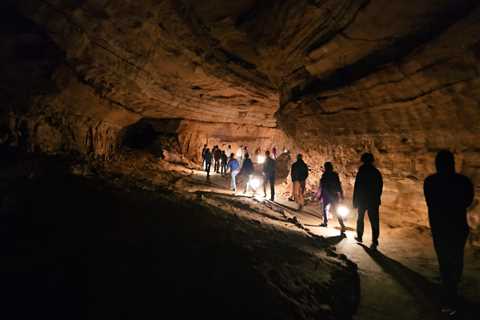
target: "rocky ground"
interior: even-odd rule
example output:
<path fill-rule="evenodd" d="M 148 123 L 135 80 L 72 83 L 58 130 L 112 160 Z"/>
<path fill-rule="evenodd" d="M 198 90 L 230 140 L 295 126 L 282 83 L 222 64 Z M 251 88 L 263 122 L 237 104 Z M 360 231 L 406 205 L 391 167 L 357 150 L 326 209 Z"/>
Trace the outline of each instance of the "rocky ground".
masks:
<path fill-rule="evenodd" d="M 160 317 L 183 319 L 189 317 L 233 319 L 351 319 L 359 298 L 358 276 L 355 264 L 332 250 L 328 239 L 312 237 L 277 212 L 249 199 L 239 199 L 205 190 L 181 194 L 176 190 L 164 188 L 150 175 L 150 183 L 138 176 L 108 172 L 98 167 L 33 156 L 2 154 L 1 187 L 2 194 L 1 223 L 1 242 L 2 312 L 10 319 L 25 319 L 33 316 L 52 319 L 150 319 Z M 157 177 L 160 182 L 189 179 L 184 171 Z"/>

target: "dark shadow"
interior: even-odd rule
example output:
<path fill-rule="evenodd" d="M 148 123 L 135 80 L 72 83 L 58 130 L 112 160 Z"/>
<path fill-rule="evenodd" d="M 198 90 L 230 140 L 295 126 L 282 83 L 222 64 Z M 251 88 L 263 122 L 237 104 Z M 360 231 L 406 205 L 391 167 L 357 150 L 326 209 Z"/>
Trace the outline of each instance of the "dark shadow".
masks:
<path fill-rule="evenodd" d="M 338 235 L 339 236 L 324 237 L 325 241 L 329 246 L 333 246 L 338 244 L 339 243 L 346 238 L 344 236 Z"/>
<path fill-rule="evenodd" d="M 323 220 L 323 219 L 322 215 L 318 215 L 308 210 L 303 209 L 301 212 L 310 216 L 317 218 L 321 220 Z"/>
<path fill-rule="evenodd" d="M 363 244 L 359 244 L 365 251 L 380 267 L 403 287 L 405 288 L 407 292 L 415 298 L 418 302 L 419 307 L 424 315 L 429 315 L 428 319 L 441 319 L 439 295 L 440 289 L 438 285 L 432 283 L 420 274 L 408 268 L 402 264 L 386 256 L 378 250 L 373 250 Z"/>

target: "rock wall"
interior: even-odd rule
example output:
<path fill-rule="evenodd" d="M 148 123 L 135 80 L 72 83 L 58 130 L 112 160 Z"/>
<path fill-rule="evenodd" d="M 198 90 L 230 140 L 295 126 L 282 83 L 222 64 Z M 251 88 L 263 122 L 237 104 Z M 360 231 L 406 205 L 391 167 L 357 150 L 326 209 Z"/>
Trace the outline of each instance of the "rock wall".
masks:
<path fill-rule="evenodd" d="M 277 114 L 280 124 L 308 153 L 311 157 L 319 162 L 328 159 L 336 164 L 350 190 L 361 153 L 369 150 L 378 159 L 377 163 L 385 178 L 384 208 L 395 209 L 397 222 L 405 221 L 426 224 L 426 208 L 424 203 L 422 185 L 425 177 L 434 172 L 434 156 L 439 149 L 448 148 L 456 154 L 457 169 L 473 180 L 477 190 L 477 199 L 470 213 L 469 220 L 472 227 L 479 231 L 480 209 L 478 202 L 480 195 L 480 156 L 478 145 L 480 138 L 480 56 L 479 52 L 480 10 L 477 9 L 433 39 L 400 60 L 393 61 L 358 79 L 354 77 L 356 65 L 351 65 L 337 74 L 343 85 L 333 85 L 327 82 L 317 82 L 315 90 L 298 98 L 283 97 L 284 103 Z"/>

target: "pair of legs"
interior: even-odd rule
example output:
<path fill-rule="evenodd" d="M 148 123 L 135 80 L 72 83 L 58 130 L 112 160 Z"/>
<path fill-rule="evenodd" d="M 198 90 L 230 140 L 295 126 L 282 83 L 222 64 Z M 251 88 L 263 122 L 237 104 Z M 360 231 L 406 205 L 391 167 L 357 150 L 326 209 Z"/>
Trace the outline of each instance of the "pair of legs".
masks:
<path fill-rule="evenodd" d="M 238 174 L 240 170 L 235 170 L 231 172 L 231 189 L 234 191 L 236 191 L 236 177 Z"/>
<path fill-rule="evenodd" d="M 270 185 L 270 197 L 271 201 L 274 201 L 275 191 L 275 177 L 271 177 L 265 176 L 264 179 L 263 187 L 264 191 L 264 195 L 265 197 L 267 196 L 266 191 L 266 186 L 268 182 Z"/>
<path fill-rule="evenodd" d="M 222 162 L 221 165 L 221 174 L 222 176 L 226 174 L 227 168 L 227 164 Z"/>
<path fill-rule="evenodd" d="M 434 247 L 438 258 L 439 268 L 443 286 L 443 295 L 442 299 L 444 305 L 449 306 L 455 310 L 458 306 L 458 286 L 463 272 L 464 252 L 465 244 L 468 236 L 468 232 L 456 232 L 452 230 L 445 230 L 442 232 L 433 232 L 433 237 Z"/>
<path fill-rule="evenodd" d="M 293 184 L 293 196 L 296 203 L 301 207 L 303 207 L 304 203 L 304 196 L 305 184 L 305 180 L 301 181 L 294 181 Z"/>
<path fill-rule="evenodd" d="M 208 180 L 210 176 L 211 162 L 205 162 L 205 170 L 207 174 L 207 178 Z"/>
<path fill-rule="evenodd" d="M 346 228 L 344 224 L 343 218 L 339 215 L 337 214 L 336 210 L 337 206 L 337 202 L 327 202 L 323 204 L 323 224 L 320 226 L 324 226 L 326 227 L 328 223 L 328 211 L 333 212 L 334 215 L 337 216 L 338 221 L 341 227 L 341 230 L 342 234 L 344 233 Z"/>
<path fill-rule="evenodd" d="M 250 183 L 251 177 L 253 175 L 247 175 L 246 178 L 245 184 L 244 193 L 246 193 L 250 190 L 248 189 L 251 189 Z"/>
<path fill-rule="evenodd" d="M 220 167 L 220 162 L 219 160 L 215 160 L 214 163 L 214 172 L 219 173 Z"/>
<path fill-rule="evenodd" d="M 378 241 L 380 229 L 379 222 L 379 206 L 369 206 L 365 207 L 358 207 L 357 230 L 357 240 L 362 241 L 364 230 L 364 221 L 365 213 L 367 211 L 372 230 L 372 245 L 376 247 L 378 245 Z"/>

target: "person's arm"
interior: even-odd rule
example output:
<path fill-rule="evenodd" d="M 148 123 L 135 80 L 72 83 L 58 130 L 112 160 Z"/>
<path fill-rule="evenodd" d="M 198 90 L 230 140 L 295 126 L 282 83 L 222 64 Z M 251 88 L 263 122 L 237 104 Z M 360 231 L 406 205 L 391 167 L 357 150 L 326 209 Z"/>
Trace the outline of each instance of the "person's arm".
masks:
<path fill-rule="evenodd" d="M 424 193 L 425 200 L 428 208 L 429 207 L 430 207 L 432 203 L 431 202 L 431 177 L 427 177 L 424 181 L 423 189 Z"/>
<path fill-rule="evenodd" d="M 336 177 L 337 181 L 338 187 L 339 198 L 343 201 L 344 197 L 343 191 L 340 179 L 338 175 L 338 173 Z"/>
<path fill-rule="evenodd" d="M 352 202 L 353 208 L 358 208 L 358 192 L 359 194 L 361 176 L 360 171 L 358 171 L 356 176 L 354 186 L 353 197 Z"/>
<path fill-rule="evenodd" d="M 468 177 L 465 177 L 465 192 L 464 190 L 465 198 L 465 208 L 467 208 L 471 206 L 474 200 L 474 186 L 471 181 Z"/>
<path fill-rule="evenodd" d="M 377 170 L 379 178 L 379 198 L 381 198 L 383 190 L 383 179 L 381 174 L 380 171 Z"/>

